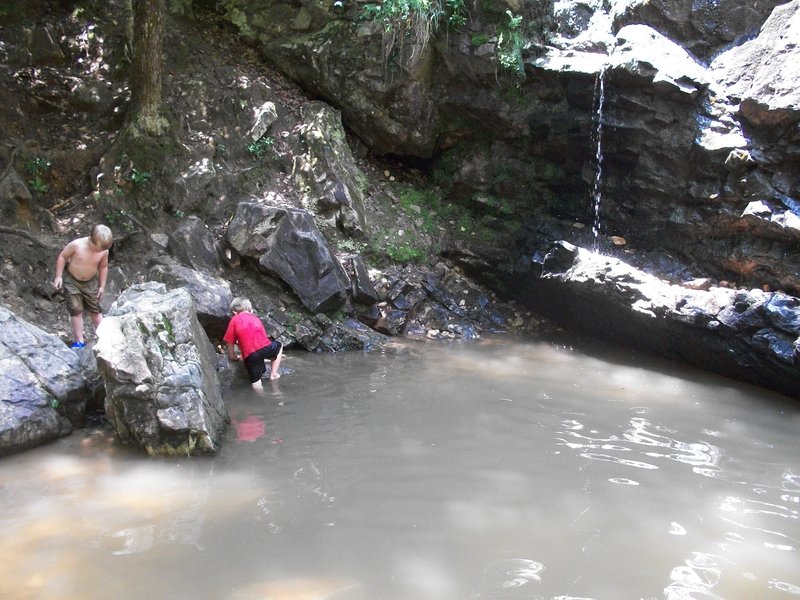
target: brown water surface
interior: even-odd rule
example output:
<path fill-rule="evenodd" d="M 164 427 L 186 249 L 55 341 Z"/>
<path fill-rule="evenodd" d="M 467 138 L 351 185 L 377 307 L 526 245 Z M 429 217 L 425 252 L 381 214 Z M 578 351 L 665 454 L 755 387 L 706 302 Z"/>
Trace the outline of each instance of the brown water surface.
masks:
<path fill-rule="evenodd" d="M 221 454 L 212 458 L 151 459 L 119 446 L 107 432 L 84 430 L 45 447 L 0 460 L 0 597 L 7 599 L 323 599 L 354 600 L 783 599 L 800 598 L 800 402 L 676 365 L 597 348 L 579 350 L 553 343 L 494 341 L 451 345 L 411 343 L 384 352 L 312 355 L 289 351 L 284 365 L 294 370 L 256 396 L 247 386 L 237 386 L 226 398 L 232 420 Z"/>

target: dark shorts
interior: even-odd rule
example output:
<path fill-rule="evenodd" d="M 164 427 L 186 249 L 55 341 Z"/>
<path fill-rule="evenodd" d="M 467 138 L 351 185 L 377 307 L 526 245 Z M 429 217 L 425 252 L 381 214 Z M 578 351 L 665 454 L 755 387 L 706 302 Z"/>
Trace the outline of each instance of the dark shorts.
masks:
<path fill-rule="evenodd" d="M 99 288 L 99 278 L 96 276 L 87 281 L 82 281 L 75 278 L 66 269 L 63 275 L 63 288 L 66 299 L 66 305 L 70 316 L 76 316 L 81 314 L 85 310 L 90 313 L 101 313 L 101 308 L 97 296 Z"/>
<path fill-rule="evenodd" d="M 277 357 L 282 347 L 281 343 L 277 341 L 272 341 L 269 346 L 264 347 L 252 353 L 244 358 L 244 365 L 248 373 L 250 383 L 254 383 L 260 380 L 264 374 L 266 370 L 265 360 L 272 360 Z"/>

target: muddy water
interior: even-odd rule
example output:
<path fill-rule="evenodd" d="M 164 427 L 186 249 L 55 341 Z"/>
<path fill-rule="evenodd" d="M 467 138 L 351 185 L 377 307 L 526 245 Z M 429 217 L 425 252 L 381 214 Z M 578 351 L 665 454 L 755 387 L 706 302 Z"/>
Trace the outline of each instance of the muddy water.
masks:
<path fill-rule="evenodd" d="M 213 458 L 148 459 L 122 448 L 105 431 L 83 431 L 43 448 L 0 460 L 0 597 L 78 599 L 332 599 L 345 600 L 632 599 L 800 599 L 800 402 L 664 362 L 650 362 L 598 348 L 575 349 L 557 344 L 502 341 L 462 345 L 410 344 L 383 353 L 322 355 L 289 353 L 284 366 L 294 370 L 256 397 L 247 387 L 237 387 L 227 397 L 232 423 L 221 454 Z"/>

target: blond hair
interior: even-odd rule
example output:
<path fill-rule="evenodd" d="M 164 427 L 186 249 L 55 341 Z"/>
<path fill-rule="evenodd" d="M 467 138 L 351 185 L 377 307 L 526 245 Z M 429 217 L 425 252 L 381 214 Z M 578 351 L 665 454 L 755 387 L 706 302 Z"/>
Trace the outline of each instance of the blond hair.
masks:
<path fill-rule="evenodd" d="M 102 224 L 96 224 L 92 230 L 90 238 L 94 244 L 104 250 L 110 248 L 113 242 L 113 237 L 110 228 Z"/>
<path fill-rule="evenodd" d="M 249 311 L 253 310 L 252 309 L 252 304 L 250 300 L 246 298 L 242 297 L 238 297 L 233 299 L 230 305 L 231 312 L 238 313 Z"/>

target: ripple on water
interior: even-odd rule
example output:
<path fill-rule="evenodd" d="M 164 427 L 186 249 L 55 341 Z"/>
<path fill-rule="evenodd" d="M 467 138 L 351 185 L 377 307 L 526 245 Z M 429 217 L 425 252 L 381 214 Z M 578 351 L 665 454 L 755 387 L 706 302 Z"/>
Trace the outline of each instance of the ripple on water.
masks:
<path fill-rule="evenodd" d="M 528 559 L 502 559 L 491 562 L 486 568 L 484 572 L 485 583 L 488 589 L 501 589 L 508 590 L 522 587 L 529 583 L 541 583 L 541 574 L 545 567 L 542 563 Z"/>
<path fill-rule="evenodd" d="M 635 486 L 640 486 L 639 482 L 626 478 L 609 478 L 608 481 L 614 483 L 622 485 Z"/>

